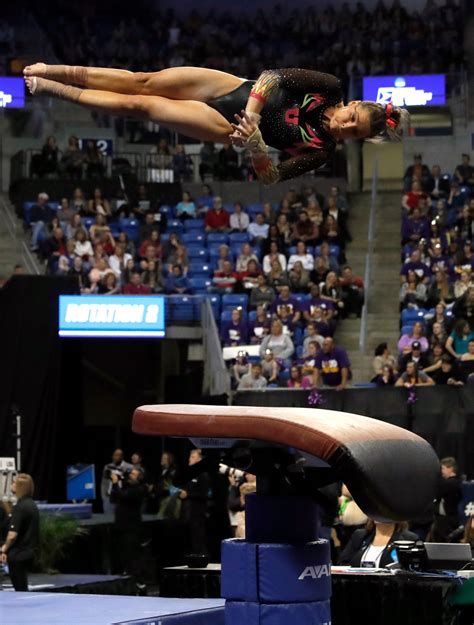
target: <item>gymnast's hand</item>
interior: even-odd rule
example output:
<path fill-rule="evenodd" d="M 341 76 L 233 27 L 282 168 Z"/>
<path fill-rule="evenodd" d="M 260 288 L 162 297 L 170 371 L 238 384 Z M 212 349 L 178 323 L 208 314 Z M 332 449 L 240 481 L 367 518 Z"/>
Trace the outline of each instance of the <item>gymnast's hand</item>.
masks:
<path fill-rule="evenodd" d="M 249 138 L 258 127 L 258 123 L 260 116 L 242 110 L 241 115 L 235 114 L 235 118 L 238 124 L 232 124 L 234 131 L 230 136 L 231 143 L 235 146 L 240 147 L 245 147 L 246 140 Z"/>

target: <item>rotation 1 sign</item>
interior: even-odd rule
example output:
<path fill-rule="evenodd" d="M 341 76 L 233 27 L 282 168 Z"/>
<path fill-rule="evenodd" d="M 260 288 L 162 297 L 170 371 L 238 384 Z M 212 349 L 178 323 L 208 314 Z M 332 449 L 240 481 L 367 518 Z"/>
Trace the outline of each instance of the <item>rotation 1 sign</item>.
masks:
<path fill-rule="evenodd" d="M 23 78 L 0 76 L 0 108 L 25 108 L 25 84 Z"/>
<path fill-rule="evenodd" d="M 99 296 L 95 295 L 83 296 L 59 296 L 59 336 L 64 337 L 125 337 L 134 338 L 165 337 L 165 301 L 163 296 Z"/>
<path fill-rule="evenodd" d="M 381 76 L 372 76 L 363 78 L 363 99 L 377 102 L 383 104 L 391 103 L 396 106 L 440 106 L 445 105 L 446 101 L 445 74 L 431 74 L 429 75 Z"/>

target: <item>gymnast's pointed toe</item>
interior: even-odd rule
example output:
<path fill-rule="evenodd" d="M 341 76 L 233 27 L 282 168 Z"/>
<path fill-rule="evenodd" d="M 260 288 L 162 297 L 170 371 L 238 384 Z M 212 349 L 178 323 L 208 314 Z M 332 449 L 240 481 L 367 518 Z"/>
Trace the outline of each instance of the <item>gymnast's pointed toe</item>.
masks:
<path fill-rule="evenodd" d="M 24 76 L 45 76 L 47 73 L 47 65 L 44 63 L 36 63 L 25 67 L 23 71 Z"/>

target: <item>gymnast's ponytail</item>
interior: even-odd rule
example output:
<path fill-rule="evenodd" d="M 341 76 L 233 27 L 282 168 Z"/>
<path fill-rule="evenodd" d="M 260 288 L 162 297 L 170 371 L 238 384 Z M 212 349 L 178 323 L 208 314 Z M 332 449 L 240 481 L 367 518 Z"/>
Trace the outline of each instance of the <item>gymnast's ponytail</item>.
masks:
<path fill-rule="evenodd" d="M 395 106 L 390 103 L 385 105 L 369 101 L 362 101 L 359 106 L 363 107 L 368 111 L 370 120 L 370 135 L 367 141 L 377 143 L 385 141 L 401 141 L 408 129 L 410 124 L 410 114 L 406 109 Z"/>

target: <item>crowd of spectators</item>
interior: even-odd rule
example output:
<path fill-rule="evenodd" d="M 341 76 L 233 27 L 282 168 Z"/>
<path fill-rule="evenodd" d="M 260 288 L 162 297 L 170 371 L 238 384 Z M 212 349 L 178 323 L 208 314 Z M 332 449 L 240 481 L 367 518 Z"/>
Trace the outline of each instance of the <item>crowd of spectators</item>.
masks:
<path fill-rule="evenodd" d="M 468 154 L 464 154 L 453 172 L 443 174 L 436 164 L 430 168 L 423 163 L 421 155 L 415 155 L 413 165 L 407 168 L 404 179 L 405 191 L 402 200 L 402 266 L 400 272 L 400 288 L 401 336 L 397 346 L 398 357 L 391 355 L 386 343 L 378 346 L 374 363 L 375 382 L 379 385 L 417 386 L 439 384 L 461 386 L 474 380 L 474 170 Z"/>
<path fill-rule="evenodd" d="M 240 353 L 237 366 L 233 367 L 235 386 L 251 389 L 268 383 L 300 388 L 322 384 L 343 389 L 350 379 L 350 364 L 343 348 L 334 345 L 333 337 L 338 321 L 348 316 L 360 316 L 363 303 L 363 283 L 346 262 L 345 249 L 350 237 L 347 225 L 348 206 L 346 198 L 335 185 L 326 197 L 309 185 L 299 192 L 292 188 L 278 204 L 253 204 L 248 210 L 239 202 L 224 206 L 222 198 L 213 195 L 209 185 L 203 185 L 200 197 L 193 199 L 186 190 L 175 207 L 162 206 L 148 198 L 147 185 L 140 185 L 133 197 L 105 197 L 99 186 L 89 198 L 78 185 L 71 198 L 65 197 L 53 204 L 46 193 L 40 193 L 25 217 L 31 228 L 31 247 L 43 259 L 50 274 L 77 276 L 82 293 L 113 295 L 117 293 L 136 294 L 162 293 L 171 295 L 204 294 L 222 301 L 222 311 L 218 320 L 223 347 L 259 346 L 259 359 Z M 260 365 L 263 375 L 256 375 Z"/>
<path fill-rule="evenodd" d="M 429 0 L 421 11 L 411 10 L 396 0 L 389 4 L 379 1 L 371 11 L 362 4 L 345 3 L 339 8 L 328 6 L 321 9 L 315 6 L 287 8 L 276 3 L 270 10 L 254 9 L 231 11 L 219 7 L 208 11 L 194 9 L 188 13 L 177 13 L 172 9 L 147 8 L 142 12 L 135 7 L 129 19 L 125 13 L 130 7 L 106 17 L 93 5 L 86 11 L 65 0 L 57 0 L 55 11 L 38 8 L 39 18 L 50 37 L 60 62 L 76 65 L 122 67 L 136 71 L 156 71 L 162 68 L 189 65 L 208 67 L 254 78 L 266 67 L 305 67 L 333 73 L 345 81 L 352 76 L 393 74 L 434 73 L 459 70 L 463 62 L 462 34 L 463 26 L 461 8 L 452 0 L 441 3 Z"/>

